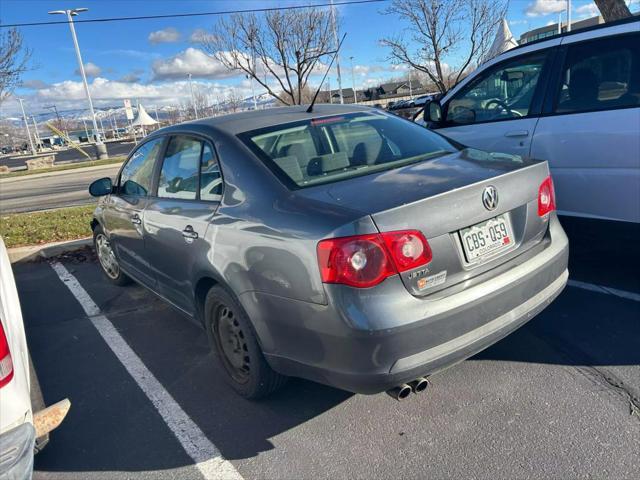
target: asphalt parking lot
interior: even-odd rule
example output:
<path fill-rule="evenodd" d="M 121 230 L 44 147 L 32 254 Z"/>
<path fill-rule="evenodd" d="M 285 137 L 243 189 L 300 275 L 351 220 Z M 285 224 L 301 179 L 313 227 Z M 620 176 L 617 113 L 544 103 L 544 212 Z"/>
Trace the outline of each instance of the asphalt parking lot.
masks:
<path fill-rule="evenodd" d="M 14 265 L 30 349 L 47 404 L 68 397 L 73 405 L 65 422 L 52 434 L 49 446 L 36 457 L 34 478 L 54 479 L 117 478 L 264 478 L 287 479 L 322 478 L 472 478 L 589 477 L 640 478 L 640 294 L 623 296 L 585 288 L 587 277 L 576 278 L 548 309 L 515 333 L 475 357 L 432 377 L 432 385 L 423 393 L 398 403 L 384 394 L 364 397 L 294 378 L 273 397 L 257 403 L 237 397 L 214 368 L 204 331 L 140 286 L 115 287 L 105 282 L 92 254 L 88 251 L 47 262 Z M 88 294 L 82 305 L 68 286 L 71 278 Z M 126 345 L 116 348 L 104 339 L 113 331 Z M 86 302 L 98 306 L 87 315 Z M 68 272 L 67 284 L 59 277 L 62 270 Z M 200 454 L 206 466 L 193 464 Z"/>

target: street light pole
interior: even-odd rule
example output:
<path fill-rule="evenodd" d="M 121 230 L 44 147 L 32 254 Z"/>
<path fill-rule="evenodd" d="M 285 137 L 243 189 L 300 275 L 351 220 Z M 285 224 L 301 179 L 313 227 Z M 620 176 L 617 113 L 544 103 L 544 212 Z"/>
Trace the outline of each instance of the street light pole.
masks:
<path fill-rule="evenodd" d="M 409 67 L 408 75 L 409 83 L 409 91 L 410 99 L 413 99 L 412 85 L 411 72 L 411 67 Z"/>
<path fill-rule="evenodd" d="M 30 132 L 26 115 L 23 104 L 23 99 L 18 98 L 18 100 L 20 104 L 23 116 L 24 123 L 25 125 L 28 138 L 32 154 L 35 155 L 36 153 Z"/>
<path fill-rule="evenodd" d="M 192 75 L 190 72 L 188 75 L 192 104 L 194 110 L 195 118 L 197 119 L 199 118 L 198 113 L 197 106 L 195 100 L 193 88 L 192 79 Z"/>
<path fill-rule="evenodd" d="M 337 50 L 335 59 L 336 65 L 338 86 L 340 102 L 340 104 L 344 104 L 343 91 L 342 92 L 341 74 L 339 57 L 339 53 Z M 334 37 L 336 48 L 337 49 L 339 45 L 336 19 L 334 7 L 333 0 L 331 0 L 331 17 Z"/>
<path fill-rule="evenodd" d="M 566 31 L 569 32 L 571 31 L 571 8 L 572 10 L 571 0 L 567 0 L 567 27 Z"/>
<path fill-rule="evenodd" d="M 354 57 L 350 55 L 351 66 L 352 86 L 352 87 L 354 94 L 354 103 L 356 104 L 358 103 L 356 86 L 355 82 L 354 69 L 353 61 Z"/>
<path fill-rule="evenodd" d="M 253 33 L 250 38 L 253 69 L 253 72 L 257 75 L 256 59 L 255 50 L 253 43 Z M 254 106 L 254 110 L 257 110 L 257 101 L 255 91 L 254 83 L 254 79 L 253 75 L 249 75 Z"/>
<path fill-rule="evenodd" d="M 73 20 L 73 16 L 77 16 L 81 12 L 89 11 L 87 8 L 75 8 L 77 9 L 51 11 L 47 13 L 52 14 L 65 14 L 67 17 L 74 45 L 79 68 L 88 102 L 93 125 L 94 133 L 96 136 L 96 143 L 95 141 L 98 159 L 108 158 L 107 150 L 101 138 L 98 128 L 95 114 L 84 67 L 78 42 Z"/>
<path fill-rule="evenodd" d="M 35 116 L 32 115 L 32 119 L 34 127 L 34 139 L 35 137 L 37 147 L 36 148 L 42 147 L 42 142 L 39 136 L 37 123 L 35 119 Z"/>

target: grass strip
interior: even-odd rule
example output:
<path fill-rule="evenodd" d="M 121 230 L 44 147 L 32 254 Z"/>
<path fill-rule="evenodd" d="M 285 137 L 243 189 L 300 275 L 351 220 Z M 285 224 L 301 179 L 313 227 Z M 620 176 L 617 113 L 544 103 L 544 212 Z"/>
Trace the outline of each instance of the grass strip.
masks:
<path fill-rule="evenodd" d="M 70 240 L 86 237 L 92 235 L 90 223 L 95 206 L 93 204 L 27 213 L 17 213 L 0 216 L 0 234 L 4 239 L 7 248 Z"/>

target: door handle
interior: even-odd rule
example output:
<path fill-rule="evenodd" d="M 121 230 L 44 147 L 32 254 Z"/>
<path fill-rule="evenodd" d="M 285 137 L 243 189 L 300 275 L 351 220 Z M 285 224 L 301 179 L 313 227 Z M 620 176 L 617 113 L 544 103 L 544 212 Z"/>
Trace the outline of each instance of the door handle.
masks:
<path fill-rule="evenodd" d="M 140 217 L 136 212 L 135 214 L 133 214 L 131 218 L 131 222 L 135 225 L 139 225 L 143 222 L 142 221 Z"/>
<path fill-rule="evenodd" d="M 527 130 L 517 130 L 515 131 L 510 131 L 505 133 L 504 136 L 507 137 L 525 137 L 529 135 L 529 131 Z"/>
<path fill-rule="evenodd" d="M 198 233 L 194 231 L 193 227 L 191 225 L 187 225 L 183 231 L 182 232 L 182 236 L 186 239 L 188 239 L 193 240 L 198 238 Z"/>

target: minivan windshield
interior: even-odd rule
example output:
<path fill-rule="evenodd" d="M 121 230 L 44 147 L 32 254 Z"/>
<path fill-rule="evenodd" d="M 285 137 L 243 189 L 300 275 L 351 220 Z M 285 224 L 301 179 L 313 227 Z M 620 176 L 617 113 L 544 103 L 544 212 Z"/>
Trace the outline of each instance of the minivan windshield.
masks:
<path fill-rule="evenodd" d="M 328 183 L 399 167 L 404 165 L 428 160 L 458 150 L 452 144 L 442 137 L 409 121 L 381 112 L 358 112 L 317 118 L 269 127 L 243 133 L 239 136 L 251 150 L 290 187 L 301 188 L 322 183 Z"/>

